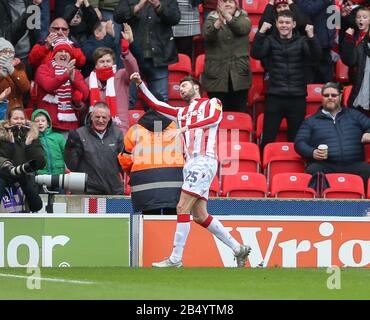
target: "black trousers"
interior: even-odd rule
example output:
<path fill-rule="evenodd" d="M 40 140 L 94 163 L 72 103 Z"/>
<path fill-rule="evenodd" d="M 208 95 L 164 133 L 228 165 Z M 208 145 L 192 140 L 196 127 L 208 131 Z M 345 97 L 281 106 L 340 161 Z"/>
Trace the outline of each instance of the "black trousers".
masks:
<path fill-rule="evenodd" d="M 328 82 L 333 81 L 334 75 L 334 63 L 331 56 L 331 49 L 322 48 L 322 52 L 320 60 L 308 64 L 306 69 L 307 79 L 307 83 L 324 83 Z"/>
<path fill-rule="evenodd" d="M 330 162 L 324 161 L 315 161 L 308 164 L 305 170 L 305 172 L 310 174 L 314 174 L 318 172 L 327 173 L 344 173 L 353 174 L 361 176 L 364 182 L 365 190 L 367 189 L 367 182 L 370 175 L 370 164 L 360 161 L 359 162 L 343 163 L 338 164 Z"/>
<path fill-rule="evenodd" d="M 208 92 L 209 99 L 214 97 L 218 99 L 222 102 L 222 107 L 223 111 L 230 112 L 246 112 L 246 106 L 247 102 L 248 90 L 247 89 L 243 90 L 235 91 L 230 90 L 229 92 Z"/>
<path fill-rule="evenodd" d="M 35 185 L 31 176 L 22 175 L 13 179 L 12 178 L 8 179 L 0 176 L 0 198 L 1 200 L 5 193 L 5 188 L 10 186 L 17 182 L 19 183 L 25 196 L 25 198 L 31 212 L 37 212 L 42 209 L 43 203 L 41 198 L 38 193 L 38 187 Z"/>
<path fill-rule="evenodd" d="M 287 136 L 289 141 L 293 143 L 298 130 L 304 119 L 306 111 L 306 100 L 304 96 L 300 97 L 290 97 L 271 95 L 266 96 L 263 129 L 263 135 L 261 145 L 261 152 L 267 143 L 274 142 L 278 133 L 281 122 L 283 118 L 286 118 L 288 127 Z"/>

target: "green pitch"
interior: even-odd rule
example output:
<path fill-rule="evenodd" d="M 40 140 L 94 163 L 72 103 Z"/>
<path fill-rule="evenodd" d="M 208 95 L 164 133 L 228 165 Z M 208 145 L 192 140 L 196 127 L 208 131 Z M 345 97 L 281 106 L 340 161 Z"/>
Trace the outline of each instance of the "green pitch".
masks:
<path fill-rule="evenodd" d="M 288 299 L 370 299 L 370 269 L 340 269 L 340 283 L 341 289 L 327 289 L 328 277 L 334 277 L 323 268 L 317 269 L 248 269 L 212 268 L 155 269 L 147 268 L 51 268 L 41 269 L 41 288 L 37 290 L 37 279 L 28 278 L 27 269 L 11 268 L 0 268 L 0 299 L 171 299 Z M 339 285 L 337 276 L 337 282 L 328 281 L 333 284 Z M 32 287 L 36 288 L 32 289 L 27 288 L 27 284 Z"/>

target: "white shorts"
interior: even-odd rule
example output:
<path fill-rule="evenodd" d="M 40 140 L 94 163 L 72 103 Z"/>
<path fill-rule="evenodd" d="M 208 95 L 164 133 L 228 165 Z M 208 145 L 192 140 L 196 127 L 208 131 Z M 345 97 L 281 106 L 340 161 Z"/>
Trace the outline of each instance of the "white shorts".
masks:
<path fill-rule="evenodd" d="M 216 174 L 217 170 L 218 163 L 216 159 L 206 156 L 199 156 L 192 158 L 186 162 L 183 170 L 183 174 L 184 182 L 182 186 L 182 190 L 186 193 L 190 194 L 207 201 L 208 200 L 209 190 L 211 184 Z"/>

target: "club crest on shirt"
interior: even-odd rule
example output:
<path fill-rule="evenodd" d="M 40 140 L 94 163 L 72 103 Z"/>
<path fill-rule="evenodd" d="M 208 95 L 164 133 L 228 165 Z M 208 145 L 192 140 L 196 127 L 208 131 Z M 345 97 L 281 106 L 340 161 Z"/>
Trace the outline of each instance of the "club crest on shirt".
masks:
<path fill-rule="evenodd" d="M 214 105 L 217 110 L 222 111 L 222 107 L 219 103 L 215 103 L 215 105 Z"/>

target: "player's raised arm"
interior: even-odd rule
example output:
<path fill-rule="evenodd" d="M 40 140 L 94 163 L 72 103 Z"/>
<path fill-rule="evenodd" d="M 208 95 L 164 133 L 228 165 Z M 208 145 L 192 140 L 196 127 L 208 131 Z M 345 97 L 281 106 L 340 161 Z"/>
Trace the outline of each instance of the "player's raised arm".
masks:
<path fill-rule="evenodd" d="M 130 76 L 130 80 L 134 82 L 138 88 L 142 91 L 144 100 L 147 105 L 165 116 L 171 120 L 176 121 L 177 121 L 178 108 L 173 107 L 170 105 L 164 102 L 160 101 L 151 93 L 142 80 L 139 73 L 135 72 Z"/>

